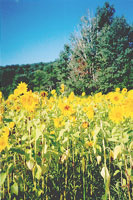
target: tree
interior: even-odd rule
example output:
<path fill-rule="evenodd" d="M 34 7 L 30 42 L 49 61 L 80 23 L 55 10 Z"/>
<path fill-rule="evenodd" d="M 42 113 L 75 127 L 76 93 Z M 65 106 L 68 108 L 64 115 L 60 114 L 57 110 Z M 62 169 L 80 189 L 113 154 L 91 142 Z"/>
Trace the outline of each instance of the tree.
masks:
<path fill-rule="evenodd" d="M 109 3 L 105 3 L 102 8 L 98 7 L 96 14 L 94 18 L 87 17 L 83 17 L 81 23 L 79 31 L 77 35 L 72 37 L 72 54 L 71 59 L 69 65 L 71 69 L 70 77 L 72 78 L 75 91 L 79 89 L 88 93 L 92 92 L 97 92 L 102 90 L 104 92 L 108 92 L 116 87 L 126 87 L 130 89 L 132 80 L 131 73 L 132 67 L 133 45 L 132 47 L 133 39 L 133 27 L 127 23 L 124 17 L 114 17 L 114 13 L 115 11 L 114 7 L 109 5 Z M 82 82 L 82 87 L 76 88 L 80 86 L 76 82 Z"/>

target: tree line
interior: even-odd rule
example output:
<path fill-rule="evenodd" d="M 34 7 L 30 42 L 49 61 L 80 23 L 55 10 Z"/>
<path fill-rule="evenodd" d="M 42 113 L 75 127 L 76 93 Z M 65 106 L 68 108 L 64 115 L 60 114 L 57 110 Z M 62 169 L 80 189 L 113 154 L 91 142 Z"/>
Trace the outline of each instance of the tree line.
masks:
<path fill-rule="evenodd" d="M 23 81 L 26 82 L 33 91 L 39 91 L 44 90 L 49 91 L 56 88 L 58 93 L 60 84 L 64 83 L 68 89 L 68 91 L 74 91 L 75 94 L 80 95 L 83 91 L 87 94 L 103 91 L 101 92 L 106 93 L 113 90 L 117 87 L 122 88 L 132 89 L 133 75 L 133 25 L 128 24 L 124 16 L 121 17 L 115 16 L 115 8 L 107 2 L 102 6 L 97 8 L 95 16 L 93 18 L 89 15 L 81 17 L 81 22 L 77 31 L 71 35 L 70 40 L 70 44 L 64 44 L 64 50 L 60 52 L 59 58 L 54 61 L 55 62 L 45 63 L 41 62 L 41 63 L 22 65 L 13 65 L 4 67 L 0 66 L 0 89 L 3 93 L 6 98 L 12 92 L 19 82 Z"/>

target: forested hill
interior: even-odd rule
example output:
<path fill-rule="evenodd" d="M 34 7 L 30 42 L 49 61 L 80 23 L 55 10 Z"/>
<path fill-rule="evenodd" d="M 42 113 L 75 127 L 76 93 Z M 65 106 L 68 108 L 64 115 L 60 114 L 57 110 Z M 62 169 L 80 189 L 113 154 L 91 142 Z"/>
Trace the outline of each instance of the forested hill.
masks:
<path fill-rule="evenodd" d="M 61 83 L 64 83 L 69 90 L 73 91 L 77 94 L 81 94 L 82 92 L 86 92 L 88 94 L 97 92 L 101 91 L 104 93 L 106 93 L 113 90 L 117 87 L 123 88 L 132 89 L 133 77 L 133 25 L 128 24 L 124 17 L 119 17 L 115 16 L 115 9 L 113 6 L 106 2 L 102 8 L 98 7 L 96 12 L 95 17 L 91 18 L 90 16 L 82 17 L 81 19 L 80 30 L 78 30 L 77 34 L 72 34 L 70 39 L 71 43 L 64 46 L 64 50 L 60 53 L 59 57 L 56 61 L 49 63 L 42 63 L 27 65 L 20 65 L 1 67 L 0 70 L 0 90 L 4 93 L 5 98 L 11 93 L 18 83 L 22 81 L 27 83 L 30 89 L 34 91 L 38 91 L 43 90 L 49 91 L 52 89 L 57 89 L 57 93 Z"/>
<path fill-rule="evenodd" d="M 0 89 L 3 93 L 6 98 L 9 94 L 11 94 L 18 84 L 19 83 L 22 81 L 22 82 L 26 82 L 28 85 L 29 89 L 35 90 L 39 91 L 38 90 L 44 89 L 45 86 L 46 90 L 52 89 L 48 81 L 49 77 L 48 77 L 52 72 L 53 67 L 56 63 L 57 62 L 53 62 L 45 63 L 41 62 L 41 63 L 30 64 L 22 65 L 9 65 L 4 67 L 0 66 Z M 49 84 L 49 88 L 48 86 Z"/>

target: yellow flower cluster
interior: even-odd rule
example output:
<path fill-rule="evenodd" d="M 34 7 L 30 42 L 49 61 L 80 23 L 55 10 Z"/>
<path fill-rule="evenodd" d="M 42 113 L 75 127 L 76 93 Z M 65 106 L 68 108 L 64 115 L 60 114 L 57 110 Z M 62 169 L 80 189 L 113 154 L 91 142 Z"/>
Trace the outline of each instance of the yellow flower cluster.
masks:
<path fill-rule="evenodd" d="M 2 128 L 2 130 L 0 134 L 1 134 L 0 139 L 0 152 L 5 149 L 8 145 L 8 140 L 9 132 L 9 128 L 5 126 L 5 127 Z"/>
<path fill-rule="evenodd" d="M 21 82 L 14 91 L 14 95 L 17 96 L 22 95 L 20 94 L 25 94 L 27 91 L 27 85 L 28 84 L 24 83 Z"/>
<path fill-rule="evenodd" d="M 33 93 L 31 92 L 33 91 L 28 91 L 30 92 L 27 92 L 23 95 L 21 96 L 20 101 L 24 109 L 28 110 L 26 111 L 34 112 L 35 109 L 38 103 L 38 97 Z"/>
<path fill-rule="evenodd" d="M 109 101 L 110 99 L 111 104 L 109 104 L 109 120 L 110 118 L 113 122 L 118 123 L 126 119 L 127 118 L 133 118 L 133 90 L 130 90 L 128 93 L 126 88 L 123 89 L 121 93 L 119 89 L 118 91 L 118 87 L 116 91 L 117 92 L 112 92 L 108 94 L 107 94 Z"/>
<path fill-rule="evenodd" d="M 39 102 L 38 100 L 39 98 L 38 94 L 34 93 L 30 90 L 31 91 L 28 91 L 27 86 L 27 84 L 21 82 L 14 91 L 14 94 L 11 94 L 6 101 L 6 103 L 7 107 L 18 112 L 23 109 L 24 109 L 29 112 L 34 112 L 34 111 L 36 108 Z M 47 97 L 47 92 L 42 91 L 41 96 L 41 97 L 46 95 Z"/>
<path fill-rule="evenodd" d="M 8 137 L 6 136 L 1 136 L 0 139 L 0 151 L 1 153 L 3 149 L 4 150 L 8 145 Z"/>
<path fill-rule="evenodd" d="M 48 124 L 50 124 L 50 134 L 56 133 L 56 129 L 62 128 L 66 126 L 86 131 L 90 129 L 90 133 L 93 132 L 89 125 L 92 122 L 96 122 L 100 119 L 108 121 L 110 123 L 114 123 L 118 124 L 122 122 L 122 123 L 127 119 L 133 119 L 133 90 L 127 91 L 126 87 L 122 91 L 118 88 L 113 92 L 111 92 L 105 95 L 100 92 L 92 96 L 86 96 L 85 92 L 83 92 L 81 97 L 76 96 L 72 91 L 67 97 L 64 92 L 65 87 L 63 83 L 60 88 L 61 95 L 59 96 L 57 95 L 56 90 L 52 90 L 49 95 L 51 97 L 48 97 L 48 93 L 46 91 L 36 92 L 29 91 L 26 83 L 21 82 L 14 91 L 14 93 L 9 96 L 7 100 L 2 100 L 2 104 L 0 106 L 0 124 L 2 132 L 0 139 L 0 148 L 1 152 L 8 144 L 9 130 L 14 130 L 15 123 L 11 121 L 8 127 L 3 121 L 5 114 L 10 112 L 12 116 L 16 116 L 16 111 L 28 116 L 33 119 L 35 117 L 41 115 L 38 113 L 47 113 L 47 119 L 49 119 Z M 92 142 L 87 142 L 87 146 L 92 146 Z M 0 99 L 2 99 L 2 95 L 0 91 Z M 6 105 L 6 112 L 4 112 L 5 108 Z M 25 114 L 27 113 L 30 115 Z"/>

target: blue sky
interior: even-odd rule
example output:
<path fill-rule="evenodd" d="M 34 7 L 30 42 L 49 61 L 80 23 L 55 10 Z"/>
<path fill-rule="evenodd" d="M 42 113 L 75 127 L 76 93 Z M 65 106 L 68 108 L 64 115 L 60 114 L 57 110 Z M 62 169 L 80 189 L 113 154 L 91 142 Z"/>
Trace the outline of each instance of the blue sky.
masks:
<path fill-rule="evenodd" d="M 102 7 L 105 1 L 106 0 L 0 0 L 0 52 L 0 65 L 3 66 L 13 64 L 26 64 L 42 62 L 48 62 L 53 61 L 58 57 L 60 52 L 63 48 L 64 44 L 69 43 L 70 35 L 77 27 L 80 22 L 80 17 L 87 15 L 88 9 L 93 17 L 98 6 Z M 127 22 L 131 24 L 133 21 L 133 16 L 132 12 L 133 4 L 133 0 L 108 0 L 112 6 L 112 3 L 116 10 L 116 15 L 120 16 L 124 15 L 127 20 Z"/>

